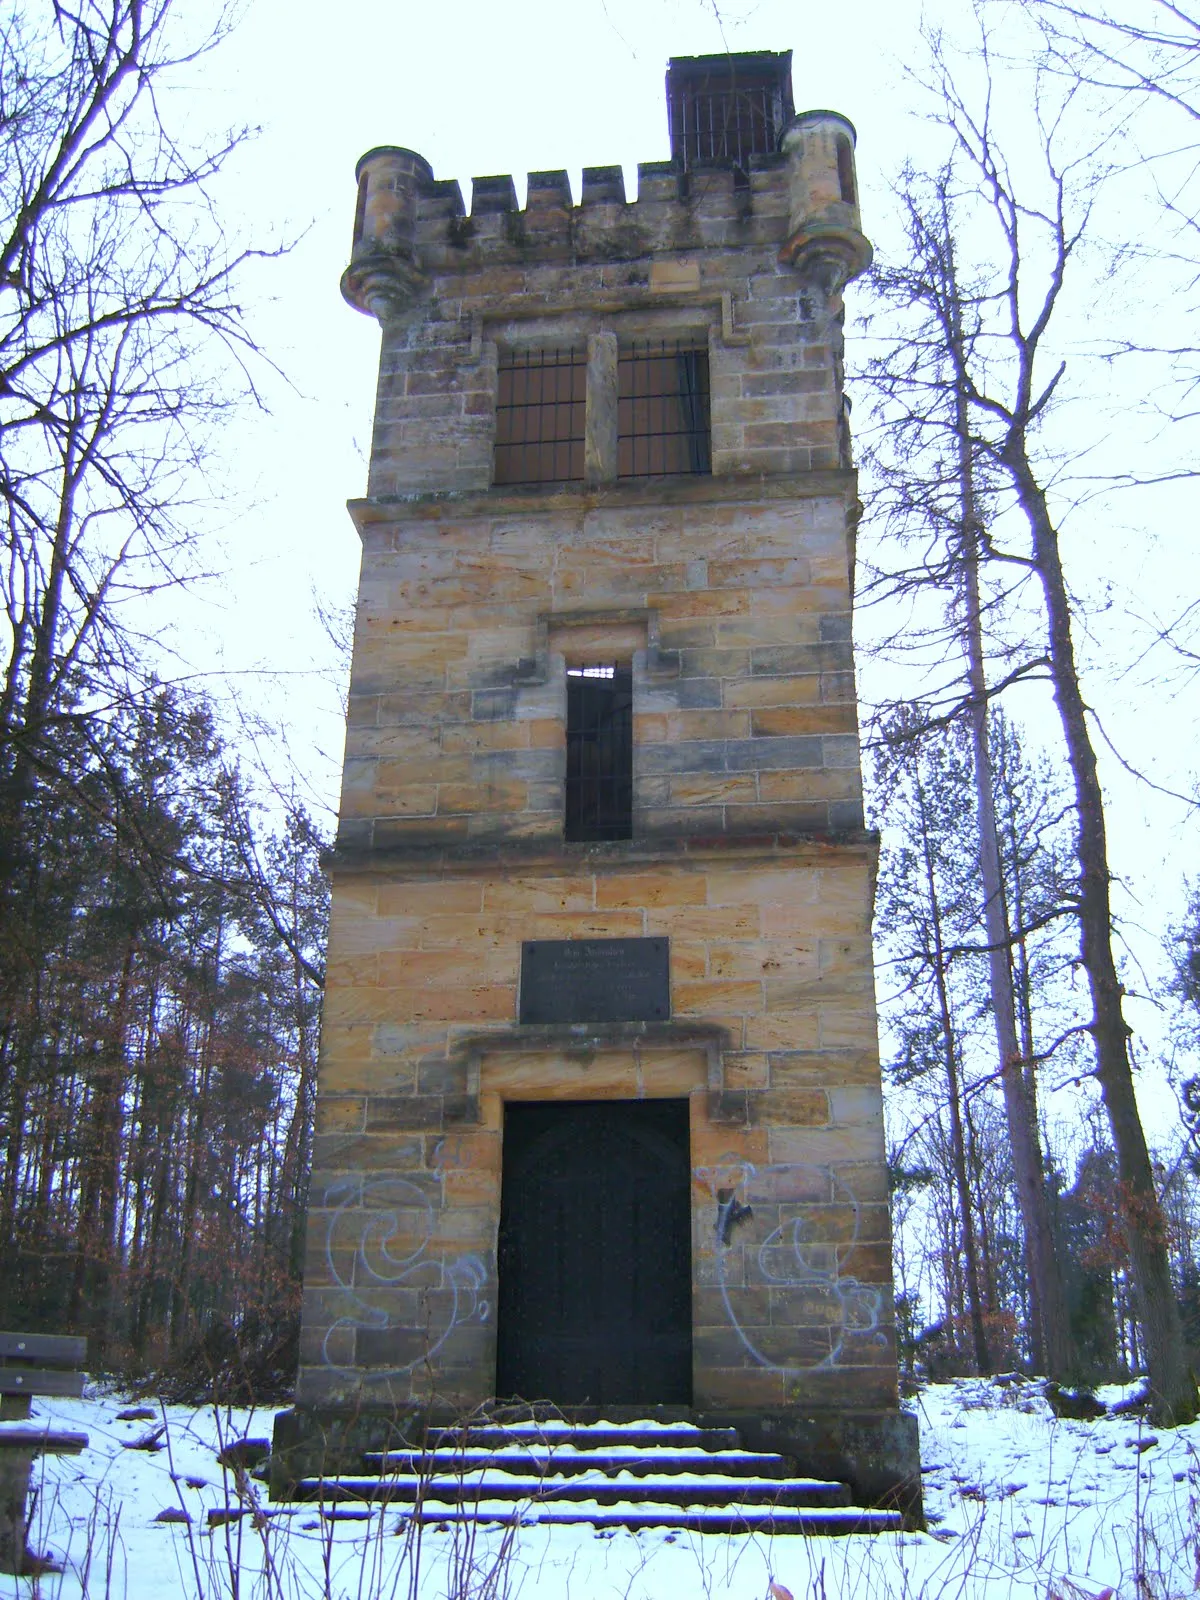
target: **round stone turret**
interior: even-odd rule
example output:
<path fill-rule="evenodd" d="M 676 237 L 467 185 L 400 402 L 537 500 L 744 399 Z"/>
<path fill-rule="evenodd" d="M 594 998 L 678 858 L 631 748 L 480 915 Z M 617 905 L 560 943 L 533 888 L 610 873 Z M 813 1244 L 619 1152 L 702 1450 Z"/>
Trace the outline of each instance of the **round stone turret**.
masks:
<path fill-rule="evenodd" d="M 343 295 L 352 306 L 382 321 L 411 304 L 426 280 L 420 268 L 415 246 L 418 200 L 422 189 L 433 181 L 433 170 L 421 155 L 402 147 L 378 147 L 366 153 L 357 164 L 358 197 L 350 264 L 340 281 Z"/>
<path fill-rule="evenodd" d="M 779 254 L 780 263 L 794 268 L 804 279 L 831 297 L 837 297 L 846 284 L 866 270 L 872 259 L 872 247 L 862 231 L 854 159 L 855 129 L 848 119 L 831 110 L 811 110 L 796 116 L 784 132 L 781 143 L 788 160 L 790 233 Z"/>

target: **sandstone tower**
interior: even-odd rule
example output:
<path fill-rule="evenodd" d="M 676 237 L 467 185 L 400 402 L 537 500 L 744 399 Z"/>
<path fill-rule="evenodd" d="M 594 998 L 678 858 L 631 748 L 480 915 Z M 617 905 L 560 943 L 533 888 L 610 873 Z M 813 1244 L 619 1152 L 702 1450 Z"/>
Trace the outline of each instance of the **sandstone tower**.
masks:
<path fill-rule="evenodd" d="M 879 1499 L 912 1471 L 915 1430 L 897 1411 L 888 1209 L 870 943 L 875 838 L 864 831 L 851 636 L 856 491 L 842 388 L 841 291 L 871 260 L 858 214 L 852 125 L 832 111 L 793 112 L 789 53 L 673 60 L 666 76 L 672 160 L 639 166 L 637 197 L 626 197 L 620 167 L 585 168 L 579 206 L 562 171 L 532 172 L 523 210 L 510 176 L 474 179 L 471 207 L 413 151 L 385 146 L 363 156 L 346 299 L 381 323 L 382 349 L 368 493 L 350 507 L 363 547 L 333 903 L 297 1411 L 288 1422 L 292 1444 L 335 1417 L 453 1416 L 501 1395 L 612 1417 L 672 1406 L 731 1421 Z"/>

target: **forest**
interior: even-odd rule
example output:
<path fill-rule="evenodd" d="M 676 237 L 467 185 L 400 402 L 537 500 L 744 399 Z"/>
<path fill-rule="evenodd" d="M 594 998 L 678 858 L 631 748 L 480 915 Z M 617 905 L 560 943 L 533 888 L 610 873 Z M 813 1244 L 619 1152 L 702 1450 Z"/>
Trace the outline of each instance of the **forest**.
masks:
<path fill-rule="evenodd" d="M 1161 791 L 1107 736 L 1091 597 L 1108 576 L 1078 527 L 1119 492 L 1125 526 L 1155 515 L 1159 488 L 1194 477 L 1194 396 L 1200 372 L 1193 128 L 1200 115 L 1200 12 L 1147 0 L 1116 10 L 1082 0 L 978 0 L 955 38 L 912 22 L 925 129 L 920 156 L 894 176 L 875 268 L 853 291 L 846 358 L 864 503 L 857 593 L 868 809 L 883 838 L 876 925 L 902 1361 L 909 1376 L 1034 1371 L 1070 1388 L 1146 1373 L 1160 1420 L 1192 1419 L 1200 1328 L 1200 878 L 1177 917 L 1135 931 L 1110 854 L 1112 771 Z M 202 576 L 214 465 L 275 374 L 247 307 L 246 277 L 276 256 L 223 211 L 219 176 L 249 136 L 238 127 L 193 146 L 169 91 L 226 46 L 232 14 L 184 17 L 175 0 L 88 0 L 6 12 L 0 33 L 0 473 L 5 528 L 0 597 L 0 1325 L 88 1334 L 93 1367 L 135 1378 L 243 1361 L 264 1399 L 286 1395 L 299 1298 L 328 898 L 321 863 L 328 828 L 282 746 L 266 772 L 224 704 L 159 641 L 176 592 Z M 1159 683 L 1184 696 L 1196 679 L 1198 600 L 1187 597 L 1147 634 Z M 1144 1043 L 1128 1020 L 1131 992 L 1150 993 L 1160 1028 Z M 1168 333 L 1146 312 L 1148 274 L 1175 311 Z M 1168 796 L 1186 818 L 1200 801 L 1193 777 Z M 1144 398 L 1114 421 L 1113 388 Z"/>

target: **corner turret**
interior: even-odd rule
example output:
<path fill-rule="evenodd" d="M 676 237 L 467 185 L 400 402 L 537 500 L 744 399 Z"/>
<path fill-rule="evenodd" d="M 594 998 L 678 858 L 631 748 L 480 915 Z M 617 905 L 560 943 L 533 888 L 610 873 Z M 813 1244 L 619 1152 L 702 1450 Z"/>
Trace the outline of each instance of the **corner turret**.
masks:
<path fill-rule="evenodd" d="M 342 294 L 353 307 L 382 321 L 411 304 L 427 280 L 421 270 L 416 249 L 417 208 L 421 192 L 433 182 L 433 171 L 422 156 L 404 147 L 378 147 L 366 153 L 357 164 L 358 195 L 350 264 L 341 280 Z"/>
<path fill-rule="evenodd" d="M 832 298 L 869 267 L 873 254 L 871 244 L 862 232 L 854 161 L 855 129 L 846 117 L 829 110 L 810 110 L 794 118 L 783 134 L 781 144 L 787 159 L 789 202 L 789 235 L 779 253 L 780 264 L 793 267 L 806 281 Z"/>

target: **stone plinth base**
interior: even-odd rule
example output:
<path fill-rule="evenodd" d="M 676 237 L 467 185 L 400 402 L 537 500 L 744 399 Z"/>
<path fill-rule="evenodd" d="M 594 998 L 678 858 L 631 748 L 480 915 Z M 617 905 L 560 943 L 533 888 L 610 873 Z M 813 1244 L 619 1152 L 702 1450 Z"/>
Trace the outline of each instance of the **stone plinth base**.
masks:
<path fill-rule="evenodd" d="M 704 1411 L 681 1407 L 485 1407 L 469 1418 L 431 1410 L 363 1405 L 359 1408 L 298 1406 L 277 1416 L 270 1465 L 270 1494 L 273 1501 L 288 1501 L 300 1479 L 363 1472 L 363 1454 L 422 1445 L 428 1430 L 475 1425 L 503 1425 L 549 1417 L 577 1422 L 687 1422 L 703 1428 L 735 1428 L 745 1449 L 783 1454 L 794 1462 L 796 1476 L 830 1479 L 848 1484 L 857 1505 L 900 1510 L 910 1528 L 924 1527 L 917 1418 L 896 1410 L 811 1410 L 790 1412 Z"/>

